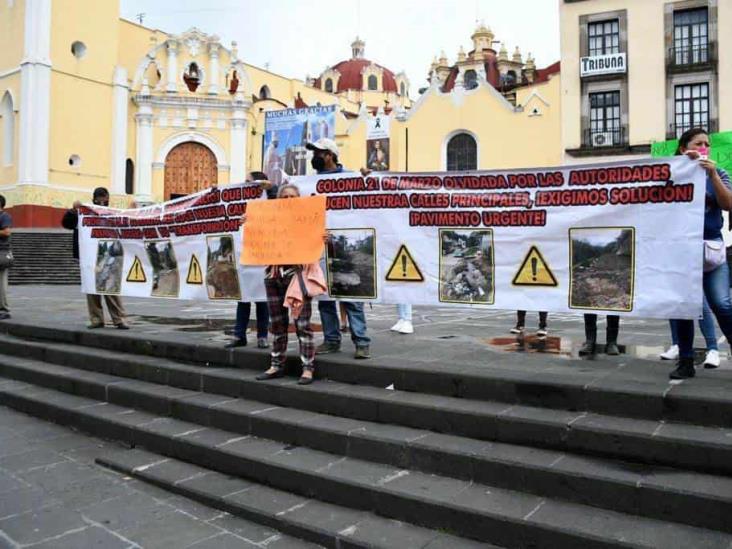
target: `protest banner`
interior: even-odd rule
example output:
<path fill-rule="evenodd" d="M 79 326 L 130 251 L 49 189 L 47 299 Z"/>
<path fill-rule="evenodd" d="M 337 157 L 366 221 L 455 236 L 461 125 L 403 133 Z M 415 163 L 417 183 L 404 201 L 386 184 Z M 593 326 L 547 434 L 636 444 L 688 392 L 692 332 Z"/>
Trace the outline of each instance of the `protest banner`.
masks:
<path fill-rule="evenodd" d="M 696 161 L 679 157 L 542 169 L 443 173 L 333 174 L 296 178 L 302 195 L 326 197 L 326 225 L 332 236 L 323 259 L 331 297 L 348 300 L 499 309 L 546 310 L 552 312 L 597 312 L 649 318 L 695 318 L 701 314 L 705 173 Z M 263 267 L 235 265 L 242 249 L 241 216 L 250 201 L 262 198 L 257 186 L 233 185 L 141 210 L 88 209 L 79 221 L 83 292 L 195 299 L 225 299 L 264 300 Z"/>
<path fill-rule="evenodd" d="M 366 118 L 366 145 L 367 149 L 366 154 L 367 163 L 366 164 L 367 168 L 373 171 L 388 171 L 390 163 L 390 117 L 379 111 L 376 115 Z"/>
<path fill-rule="evenodd" d="M 304 146 L 309 142 L 314 142 L 321 138 L 335 138 L 335 118 L 336 106 L 325 106 L 269 111 L 265 112 L 265 124 L 263 164 L 262 171 L 266 173 L 269 181 L 276 185 L 281 184 L 285 175 L 302 175 L 312 172 L 309 163 L 310 154 Z"/>
<path fill-rule="evenodd" d="M 322 255 L 325 230 L 325 216 L 326 196 L 313 196 L 308 197 L 252 202 L 247 209 L 247 218 L 244 228 L 243 242 L 240 263 L 244 265 L 280 265 L 307 264 L 317 262 Z"/>

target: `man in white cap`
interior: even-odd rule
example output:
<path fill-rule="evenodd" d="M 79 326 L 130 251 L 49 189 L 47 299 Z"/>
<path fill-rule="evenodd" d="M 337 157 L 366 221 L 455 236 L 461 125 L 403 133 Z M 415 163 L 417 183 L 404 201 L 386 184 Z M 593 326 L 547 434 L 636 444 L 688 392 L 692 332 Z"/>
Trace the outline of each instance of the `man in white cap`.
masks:
<path fill-rule="evenodd" d="M 341 336 L 335 300 L 320 300 L 318 304 L 324 335 L 324 342 L 316 348 L 316 354 L 322 354 L 339 352 L 341 343 Z M 370 358 L 370 339 L 366 334 L 367 328 L 363 302 L 343 302 L 350 326 L 351 337 L 356 349 L 354 358 L 361 359 Z M 332 174 L 345 172 L 344 168 L 338 161 L 338 147 L 332 139 L 322 138 L 315 142 L 306 144 L 306 148 L 313 152 L 311 164 L 318 174 Z"/>

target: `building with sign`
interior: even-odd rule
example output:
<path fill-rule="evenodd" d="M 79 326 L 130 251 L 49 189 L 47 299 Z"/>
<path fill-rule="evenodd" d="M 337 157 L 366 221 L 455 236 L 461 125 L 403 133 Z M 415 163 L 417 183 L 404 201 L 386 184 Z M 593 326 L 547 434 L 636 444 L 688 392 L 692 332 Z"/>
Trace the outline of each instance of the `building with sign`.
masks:
<path fill-rule="evenodd" d="M 690 127 L 701 126 L 712 132 L 732 129 L 732 56 L 721 52 L 732 52 L 732 2 L 724 0 L 561 0 L 560 5 L 562 83 L 562 125 L 563 159 L 564 163 L 601 161 L 649 154 L 651 143 L 674 138 Z"/>

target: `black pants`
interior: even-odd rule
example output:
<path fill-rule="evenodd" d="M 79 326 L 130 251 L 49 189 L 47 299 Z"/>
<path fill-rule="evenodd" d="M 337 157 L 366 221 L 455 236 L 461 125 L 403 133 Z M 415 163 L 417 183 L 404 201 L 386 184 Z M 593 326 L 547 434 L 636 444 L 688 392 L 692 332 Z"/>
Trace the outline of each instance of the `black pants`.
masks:
<path fill-rule="evenodd" d="M 619 330 L 619 316 L 615 315 L 607 315 L 606 343 L 617 343 L 617 341 Z M 586 339 L 589 341 L 595 342 L 597 338 L 597 314 L 584 314 L 584 323 Z"/>
<path fill-rule="evenodd" d="M 517 325 L 522 327 L 525 326 L 526 311 L 520 310 L 517 313 Z M 547 324 L 547 320 L 548 312 L 539 312 L 539 328 L 546 328 Z"/>

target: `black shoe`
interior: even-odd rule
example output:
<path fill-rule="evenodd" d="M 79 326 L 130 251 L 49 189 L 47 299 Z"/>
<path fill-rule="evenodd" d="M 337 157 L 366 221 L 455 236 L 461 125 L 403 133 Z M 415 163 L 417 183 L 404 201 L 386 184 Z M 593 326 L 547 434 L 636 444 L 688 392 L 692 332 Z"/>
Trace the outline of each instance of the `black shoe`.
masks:
<path fill-rule="evenodd" d="M 590 340 L 586 340 L 583 344 L 579 350 L 579 356 L 594 355 L 595 353 L 595 348 L 596 346 L 595 341 Z"/>
<path fill-rule="evenodd" d="M 620 354 L 620 351 L 618 345 L 614 342 L 608 342 L 605 347 L 605 354 L 608 355 L 612 356 L 616 356 Z"/>
<path fill-rule="evenodd" d="M 120 324 L 116 324 L 116 328 L 120 330 L 129 330 L 130 328 L 128 324 L 124 323 L 118 323 Z"/>
<path fill-rule="evenodd" d="M 226 344 L 224 347 L 228 349 L 247 346 L 247 340 L 244 338 L 237 338 L 232 341 Z"/>
<path fill-rule="evenodd" d="M 266 372 L 256 376 L 256 380 L 269 380 L 284 377 L 285 373 L 283 368 L 280 368 L 275 371 L 270 373 Z"/>
<path fill-rule="evenodd" d="M 691 378 L 695 376 L 695 368 L 693 358 L 680 358 L 678 362 L 677 368 L 670 373 L 669 376 L 670 379 L 684 379 Z"/>
<path fill-rule="evenodd" d="M 10 313 L 4 312 L 2 313 L 0 313 L 0 320 L 6 320 L 11 318 L 11 317 Z"/>

